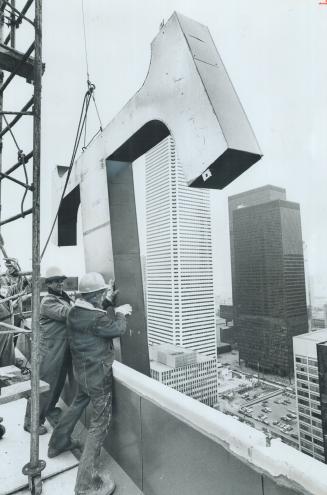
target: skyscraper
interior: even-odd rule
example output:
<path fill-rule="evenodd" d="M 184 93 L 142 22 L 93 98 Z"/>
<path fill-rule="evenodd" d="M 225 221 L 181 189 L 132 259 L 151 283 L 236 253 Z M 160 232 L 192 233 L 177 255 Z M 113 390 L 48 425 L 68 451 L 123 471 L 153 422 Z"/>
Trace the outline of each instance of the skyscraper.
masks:
<path fill-rule="evenodd" d="M 283 376 L 293 374 L 293 356 L 292 337 L 307 332 L 308 326 L 305 287 L 303 252 L 299 204 L 280 199 L 272 199 L 275 195 L 285 197 L 285 190 L 269 186 L 263 188 L 229 198 L 232 230 L 232 259 L 234 318 L 238 334 L 240 357 L 248 365 L 256 369 L 270 371 Z M 247 196 L 252 199 L 247 204 Z"/>
<path fill-rule="evenodd" d="M 173 140 L 169 136 L 146 154 L 146 216 L 147 238 L 147 319 L 149 344 L 167 343 L 194 350 L 216 357 L 215 311 L 214 302 L 210 202 L 209 191 L 187 187 L 182 168 L 178 161 Z"/>
<path fill-rule="evenodd" d="M 233 300 L 235 302 L 234 286 L 235 288 L 234 277 L 234 245 L 233 222 L 233 211 L 240 208 L 252 206 L 279 199 L 286 200 L 286 191 L 285 189 L 270 185 L 268 185 L 235 195 L 228 198 L 229 220 L 230 241 L 231 261 L 232 282 Z"/>
<path fill-rule="evenodd" d="M 299 428 L 300 450 L 305 453 L 323 462 L 327 462 L 327 363 L 327 328 L 313 332 L 298 336 L 293 339 L 294 347 L 294 367 L 297 401 Z"/>

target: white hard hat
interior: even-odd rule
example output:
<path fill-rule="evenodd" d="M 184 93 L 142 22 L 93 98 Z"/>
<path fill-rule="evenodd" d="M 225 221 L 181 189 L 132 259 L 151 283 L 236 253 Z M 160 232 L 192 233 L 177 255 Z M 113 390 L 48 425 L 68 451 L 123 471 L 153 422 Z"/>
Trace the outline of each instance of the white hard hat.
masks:
<path fill-rule="evenodd" d="M 64 279 L 68 278 L 66 276 L 59 267 L 55 266 L 52 266 L 48 268 L 45 275 L 45 280 L 46 282 L 50 282 L 56 279 Z"/>
<path fill-rule="evenodd" d="M 79 281 L 79 292 L 83 294 L 90 293 L 98 291 L 107 289 L 108 287 L 103 277 L 100 273 L 94 272 L 89 272 L 82 276 L 80 280 Z"/>

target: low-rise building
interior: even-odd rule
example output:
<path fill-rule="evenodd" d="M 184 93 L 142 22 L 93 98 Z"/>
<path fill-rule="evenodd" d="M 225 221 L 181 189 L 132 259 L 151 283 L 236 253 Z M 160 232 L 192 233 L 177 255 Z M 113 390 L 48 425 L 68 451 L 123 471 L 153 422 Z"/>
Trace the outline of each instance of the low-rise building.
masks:
<path fill-rule="evenodd" d="M 168 344 L 162 344 L 149 346 L 151 377 L 170 387 L 191 397 L 207 405 L 212 406 L 217 402 L 217 363 L 215 358 L 195 351 Z"/>
<path fill-rule="evenodd" d="M 327 368 L 326 370 L 327 332 L 327 328 L 310 333 L 297 336 L 293 338 L 294 352 L 294 368 L 296 391 L 299 429 L 300 449 L 303 452 L 323 462 L 326 462 L 326 452 L 324 443 L 324 439 L 327 433 L 326 408 L 326 397 L 323 392 L 325 387 Z"/>

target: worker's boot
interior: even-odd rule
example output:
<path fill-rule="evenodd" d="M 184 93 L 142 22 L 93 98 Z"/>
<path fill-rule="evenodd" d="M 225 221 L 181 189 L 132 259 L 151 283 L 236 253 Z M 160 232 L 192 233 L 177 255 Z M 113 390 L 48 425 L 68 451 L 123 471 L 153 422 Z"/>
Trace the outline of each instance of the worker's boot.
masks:
<path fill-rule="evenodd" d="M 116 486 L 115 482 L 108 473 L 104 473 L 101 478 L 97 473 L 93 479 L 92 485 L 93 485 L 91 489 L 80 491 L 76 491 L 74 495 L 111 495 L 114 493 Z"/>
<path fill-rule="evenodd" d="M 47 429 L 44 425 L 39 425 L 39 429 L 38 433 L 39 435 L 43 435 L 47 433 L 48 430 Z M 24 430 L 30 433 L 31 433 L 31 425 L 25 423 L 24 426 Z"/>
<path fill-rule="evenodd" d="M 57 448 L 53 446 L 49 445 L 48 450 L 48 457 L 51 458 L 57 457 L 59 455 L 64 452 L 73 450 L 75 449 L 82 450 L 82 446 L 81 443 L 72 439 L 69 439 L 68 443 L 60 448 Z"/>
<path fill-rule="evenodd" d="M 52 427 L 55 427 L 58 423 L 62 414 L 62 409 L 58 407 L 55 407 L 55 408 L 48 412 L 46 416 L 47 421 L 48 420 Z"/>

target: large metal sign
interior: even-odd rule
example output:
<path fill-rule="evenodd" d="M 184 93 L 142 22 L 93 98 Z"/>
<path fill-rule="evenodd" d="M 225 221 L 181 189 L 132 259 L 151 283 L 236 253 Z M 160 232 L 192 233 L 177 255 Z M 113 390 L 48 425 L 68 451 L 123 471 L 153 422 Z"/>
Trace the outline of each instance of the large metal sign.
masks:
<path fill-rule="evenodd" d="M 148 374 L 149 368 L 140 259 L 135 207 L 132 168 L 132 162 L 145 153 L 169 134 L 173 136 L 188 186 L 221 189 L 234 180 L 261 157 L 261 152 L 249 123 L 214 44 L 208 28 L 179 14 L 174 13 L 152 42 L 150 67 L 144 84 L 76 162 L 69 183 L 66 196 L 61 205 L 58 220 L 58 244 L 62 246 L 76 244 L 76 223 L 78 207 L 81 203 L 85 255 L 87 271 L 99 271 L 107 278 L 115 277 L 120 290 L 120 302 L 132 303 L 133 310 L 128 333 L 122 340 L 122 361 L 132 367 Z M 55 188 L 59 195 L 63 188 L 64 170 L 60 167 L 55 178 Z"/>

